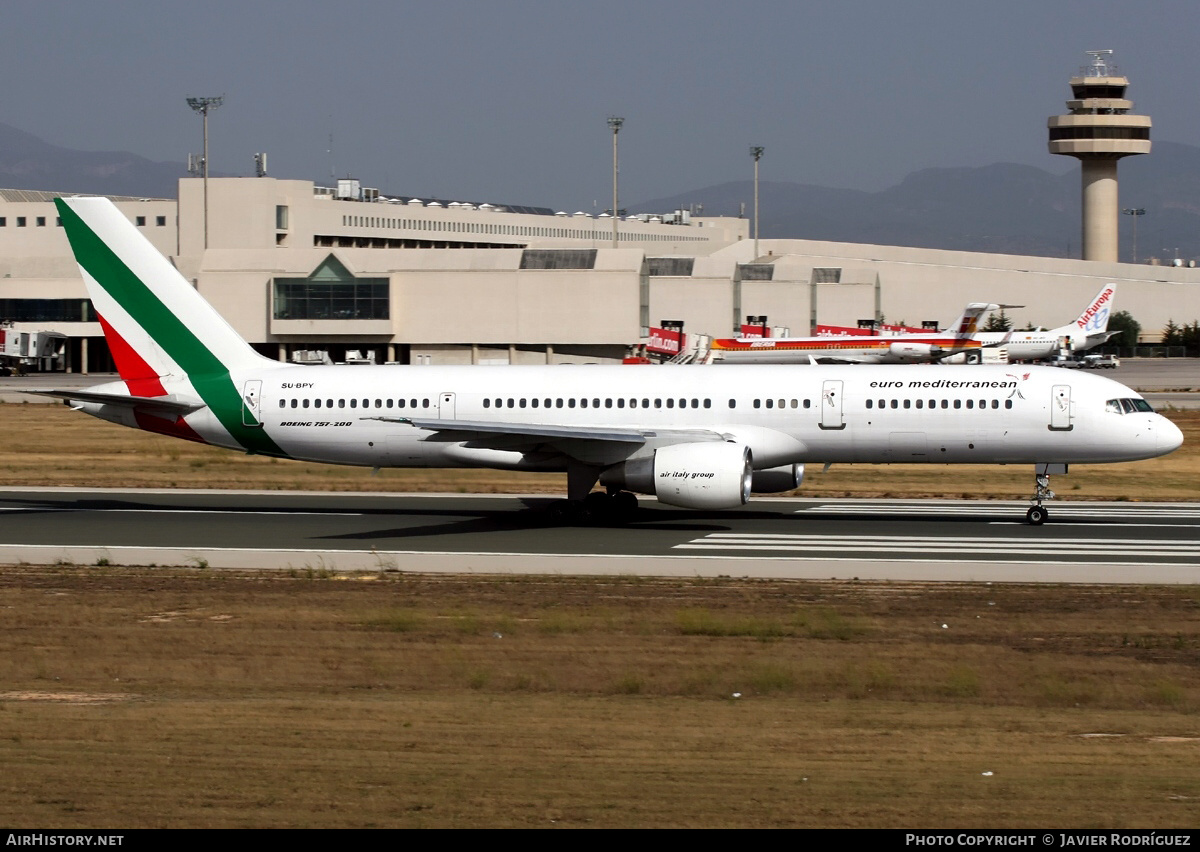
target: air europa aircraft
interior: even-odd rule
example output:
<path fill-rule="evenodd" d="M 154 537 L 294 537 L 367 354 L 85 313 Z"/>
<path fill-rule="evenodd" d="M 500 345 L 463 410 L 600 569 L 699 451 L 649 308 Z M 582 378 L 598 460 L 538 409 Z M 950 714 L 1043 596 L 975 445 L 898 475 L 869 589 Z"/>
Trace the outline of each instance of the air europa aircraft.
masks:
<path fill-rule="evenodd" d="M 1063 351 L 1082 352 L 1101 344 L 1120 332 L 1108 332 L 1107 328 L 1116 292 L 1116 283 L 1107 283 L 1097 294 L 1074 322 L 1051 330 L 1002 332 L 978 332 L 973 337 L 985 346 L 1005 346 L 1010 360 L 1024 360 L 1031 361 L 1051 358 Z"/>
<path fill-rule="evenodd" d="M 1134 391 L 1101 376 L 1041 368 L 901 366 L 890 367 L 750 366 L 733 371 L 701 366 L 626 367 L 622 366 L 302 366 L 274 362 L 257 354 L 107 199 L 68 198 L 55 201 L 120 374 L 120 381 L 80 390 L 43 391 L 90 415 L 143 430 L 274 457 L 375 467 L 468 467 L 567 472 L 569 500 L 557 504 L 563 518 L 627 516 L 642 492 L 670 505 L 707 510 L 740 507 L 755 492 L 779 492 L 799 487 L 805 463 L 990 463 L 1035 465 L 1036 493 L 1027 519 L 1044 523 L 1049 474 L 1066 471 L 1067 464 L 1127 461 L 1164 455 L 1182 444 L 1181 431 L 1159 415 Z"/>

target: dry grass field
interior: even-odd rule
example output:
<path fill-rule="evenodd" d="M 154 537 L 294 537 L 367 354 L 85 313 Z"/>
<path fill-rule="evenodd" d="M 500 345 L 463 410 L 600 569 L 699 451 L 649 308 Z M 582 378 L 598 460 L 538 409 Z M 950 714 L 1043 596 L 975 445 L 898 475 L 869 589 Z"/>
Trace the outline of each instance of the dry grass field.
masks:
<path fill-rule="evenodd" d="M 978 827 L 1178 828 L 1200 825 L 1200 589 L 1171 587 L 1077 587 L 500 577 L 345 576 L 25 565 L 0 571 L 0 822 L 11 827 Z"/>
<path fill-rule="evenodd" d="M 979 827 L 1176 828 L 1200 825 L 1200 588 L 1105 587 L 753 581 L 371 575 L 20 565 L 0 569 L 0 821 L 11 827 Z M 421 491 L 562 491 L 562 478 L 479 472 L 366 471 L 251 458 L 111 426 L 54 405 L 0 405 L 5 484 Z M 801 494 L 821 496 L 1028 496 L 1032 476 L 1025 468 L 839 467 L 812 473 Z M 1078 469 L 1053 484 L 1066 499 L 1191 500 L 1200 498 L 1200 413 L 1171 413 L 1186 433 L 1185 448 L 1164 460 Z"/>
<path fill-rule="evenodd" d="M 6 439 L 0 447 L 0 467 L 5 485 L 19 486 L 154 487 L 358 491 L 494 493 L 566 493 L 565 475 L 475 470 L 384 470 L 374 475 L 367 469 L 267 459 L 142 432 L 99 421 L 55 404 L 0 404 L 0 426 Z M 841 465 L 823 474 L 819 465 L 812 465 L 799 495 L 819 497 L 958 497 L 1027 498 L 1033 494 L 1032 468 L 965 465 Z M 1200 411 L 1165 412 L 1185 433 L 1185 446 L 1168 457 L 1129 464 L 1076 466 L 1068 477 L 1055 477 L 1051 483 L 1064 500 L 1108 499 L 1150 501 L 1200 501 Z"/>

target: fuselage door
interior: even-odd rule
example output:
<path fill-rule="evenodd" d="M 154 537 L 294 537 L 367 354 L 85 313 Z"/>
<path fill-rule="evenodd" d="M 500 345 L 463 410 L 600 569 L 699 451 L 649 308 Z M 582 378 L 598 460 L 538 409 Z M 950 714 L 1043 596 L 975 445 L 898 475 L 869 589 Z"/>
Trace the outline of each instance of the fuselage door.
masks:
<path fill-rule="evenodd" d="M 444 392 L 440 394 L 439 403 L 439 418 L 450 420 L 456 419 L 456 413 L 455 394 L 452 392 Z"/>
<path fill-rule="evenodd" d="M 843 381 L 839 380 L 824 380 L 822 389 L 820 428 L 828 430 L 840 430 L 845 428 L 842 399 Z"/>
<path fill-rule="evenodd" d="M 1054 385 L 1052 389 L 1051 410 L 1049 429 L 1059 431 L 1068 431 L 1073 428 L 1072 419 L 1071 386 L 1067 385 Z"/>
<path fill-rule="evenodd" d="M 261 427 L 261 392 L 262 380 L 247 380 L 244 384 L 242 395 L 242 422 L 244 426 L 253 427 Z"/>

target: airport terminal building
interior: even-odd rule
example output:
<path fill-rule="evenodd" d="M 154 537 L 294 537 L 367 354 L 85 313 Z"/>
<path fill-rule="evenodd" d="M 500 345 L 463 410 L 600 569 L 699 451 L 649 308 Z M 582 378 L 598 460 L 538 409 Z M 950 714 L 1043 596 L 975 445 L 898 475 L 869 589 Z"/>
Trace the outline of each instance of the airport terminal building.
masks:
<path fill-rule="evenodd" d="M 816 324 L 853 325 L 864 319 L 947 324 L 972 300 L 1026 306 L 1007 312 L 1016 325 L 1052 327 L 1072 321 L 1104 283 L 1118 283 L 1115 310 L 1128 310 L 1143 327 L 1143 341 L 1155 341 L 1168 320 L 1186 324 L 1200 318 L 1200 269 L 801 240 L 759 240 L 756 258 L 748 219 L 693 216 L 684 211 L 618 218 L 544 209 L 386 196 L 349 179 L 329 188 L 306 181 L 259 178 L 213 178 L 180 179 L 178 199 L 115 198 L 118 206 L 254 347 L 271 358 L 312 362 L 459 364 L 606 362 L 623 358 L 665 320 L 682 322 L 688 333 L 727 337 L 752 316 L 801 336 Z M 53 204 L 56 193 L 0 189 L 0 318 L 19 330 L 60 332 L 68 336 L 65 365 L 72 373 L 111 370 L 111 361 Z"/>

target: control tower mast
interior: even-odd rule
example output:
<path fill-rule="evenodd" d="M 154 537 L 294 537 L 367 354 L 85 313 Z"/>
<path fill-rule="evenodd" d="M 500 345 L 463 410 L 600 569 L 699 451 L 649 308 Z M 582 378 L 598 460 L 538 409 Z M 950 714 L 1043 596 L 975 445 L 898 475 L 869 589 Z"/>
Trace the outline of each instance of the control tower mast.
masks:
<path fill-rule="evenodd" d="M 1118 207 L 1117 162 L 1123 156 L 1150 153 L 1150 117 L 1131 114 L 1133 102 L 1124 98 L 1128 81 L 1110 61 L 1113 50 L 1094 50 L 1086 52 L 1093 60 L 1080 70 L 1080 75 L 1070 79 L 1073 98 L 1066 103 L 1069 113 L 1048 118 L 1049 153 L 1074 156 L 1082 162 L 1082 233 L 1083 259 L 1118 262 Z"/>

